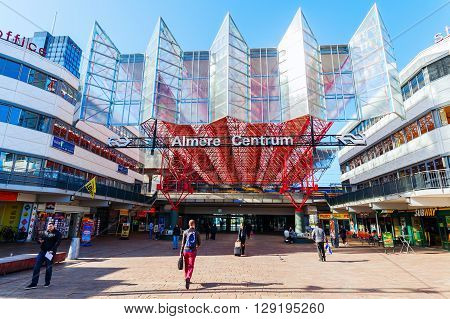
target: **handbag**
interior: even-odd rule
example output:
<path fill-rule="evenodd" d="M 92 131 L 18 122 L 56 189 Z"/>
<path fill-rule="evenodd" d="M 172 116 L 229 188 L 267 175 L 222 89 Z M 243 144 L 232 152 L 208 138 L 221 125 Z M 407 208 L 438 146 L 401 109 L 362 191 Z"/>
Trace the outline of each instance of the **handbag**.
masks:
<path fill-rule="evenodd" d="M 180 255 L 179 259 L 178 260 L 178 270 L 183 270 L 183 263 L 184 265 L 183 255 Z"/>

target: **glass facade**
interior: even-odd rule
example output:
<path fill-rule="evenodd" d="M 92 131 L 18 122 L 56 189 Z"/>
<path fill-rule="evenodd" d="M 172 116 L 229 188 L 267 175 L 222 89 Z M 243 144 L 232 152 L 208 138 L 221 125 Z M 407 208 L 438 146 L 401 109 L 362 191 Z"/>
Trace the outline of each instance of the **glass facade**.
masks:
<path fill-rule="evenodd" d="M 312 115 L 320 119 L 326 119 L 324 97 L 323 83 L 321 73 L 321 67 L 319 45 L 301 10 L 298 10 L 282 39 L 278 46 L 280 78 L 281 103 L 282 117 L 283 121 L 289 120 L 306 115 Z"/>
<path fill-rule="evenodd" d="M 395 113 L 404 119 L 405 113 L 400 90 L 399 79 L 394 53 L 390 37 L 378 11 L 377 7 L 375 4 L 369 12 L 349 42 L 355 88 L 357 95 L 357 102 L 361 113 L 360 115 L 361 119 L 366 119 L 390 113 Z"/>
<path fill-rule="evenodd" d="M 344 120 L 358 120 L 359 117 L 356 106 L 355 88 L 354 90 L 351 62 L 348 45 L 327 45 L 320 47 L 322 66 L 322 74 L 324 86 L 326 108 L 327 110 L 327 119 L 335 121 Z"/>
<path fill-rule="evenodd" d="M 277 48 L 250 48 L 230 15 L 226 15 L 209 50 L 184 52 L 164 21 L 160 17 L 152 35 L 142 62 L 141 55 L 122 55 L 110 39 L 96 23 L 94 29 L 84 87 L 84 92 L 79 115 L 81 119 L 94 121 L 109 125 L 137 125 L 152 119 L 178 124 L 200 124 L 213 122 L 228 116 L 244 122 L 266 123 L 287 121 L 304 116 L 308 116 L 331 121 L 365 120 L 393 112 L 403 116 L 404 112 L 395 61 L 389 36 L 376 7 L 374 5 L 348 44 L 320 46 L 302 11 L 298 10 Z"/>

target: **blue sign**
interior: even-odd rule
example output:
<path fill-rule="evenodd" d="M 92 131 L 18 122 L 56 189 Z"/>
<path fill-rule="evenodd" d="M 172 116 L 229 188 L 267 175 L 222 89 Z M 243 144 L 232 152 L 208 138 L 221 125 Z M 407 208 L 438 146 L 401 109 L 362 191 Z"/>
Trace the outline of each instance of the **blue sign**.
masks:
<path fill-rule="evenodd" d="M 60 150 L 68 153 L 73 155 L 74 154 L 75 146 L 74 144 L 66 141 L 56 136 L 53 137 L 52 147 L 56 148 Z"/>
<path fill-rule="evenodd" d="M 123 174 L 128 175 L 128 168 L 120 164 L 118 164 L 118 172 Z"/>

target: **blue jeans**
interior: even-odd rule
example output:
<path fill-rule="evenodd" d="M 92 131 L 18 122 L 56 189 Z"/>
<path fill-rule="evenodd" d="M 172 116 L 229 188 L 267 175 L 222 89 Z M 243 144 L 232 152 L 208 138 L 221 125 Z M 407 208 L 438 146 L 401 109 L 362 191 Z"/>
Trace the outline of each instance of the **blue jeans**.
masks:
<path fill-rule="evenodd" d="M 39 278 L 40 269 L 42 265 L 45 261 L 46 267 L 45 282 L 46 284 L 50 284 L 51 279 L 52 275 L 52 261 L 50 261 L 46 258 L 45 257 L 46 252 L 45 251 L 41 251 L 37 256 L 35 265 L 33 271 L 32 283 L 33 285 L 37 285 Z"/>
<path fill-rule="evenodd" d="M 149 238 L 152 239 L 153 239 L 153 230 L 150 230 L 149 233 Z"/>
<path fill-rule="evenodd" d="M 173 239 L 173 249 L 178 249 L 178 246 L 179 236 L 175 236 L 174 234 Z"/>

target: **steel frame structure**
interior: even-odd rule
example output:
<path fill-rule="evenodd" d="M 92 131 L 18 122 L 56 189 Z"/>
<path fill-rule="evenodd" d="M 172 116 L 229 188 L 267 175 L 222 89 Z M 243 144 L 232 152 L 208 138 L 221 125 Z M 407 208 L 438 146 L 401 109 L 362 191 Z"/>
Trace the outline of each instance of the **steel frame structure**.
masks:
<path fill-rule="evenodd" d="M 281 123 L 250 123 L 241 121 L 231 117 L 225 117 L 209 124 L 183 125 L 154 120 L 147 121 L 142 126 L 148 137 L 141 139 L 135 139 L 133 143 L 124 147 L 142 147 L 159 150 L 162 157 L 160 170 L 161 180 L 157 188 L 166 198 L 173 209 L 177 210 L 181 202 L 194 191 L 192 184 L 197 183 L 204 183 L 212 185 L 250 185 L 254 186 L 275 185 L 281 185 L 280 193 L 288 198 L 294 206 L 296 211 L 300 211 L 310 196 L 317 188 L 317 172 L 324 169 L 314 167 L 314 153 L 317 146 L 335 146 L 340 145 L 338 140 L 322 142 L 332 124 L 309 116 L 305 116 Z M 231 136 L 237 135 L 249 137 L 268 136 L 272 137 L 289 136 L 293 138 L 293 145 L 234 146 L 229 143 L 224 143 L 219 146 L 198 147 L 172 147 L 170 141 L 179 136 L 206 138 L 222 137 L 226 141 Z M 298 185 L 303 195 L 301 202 L 297 202 L 291 194 L 292 185 Z"/>

